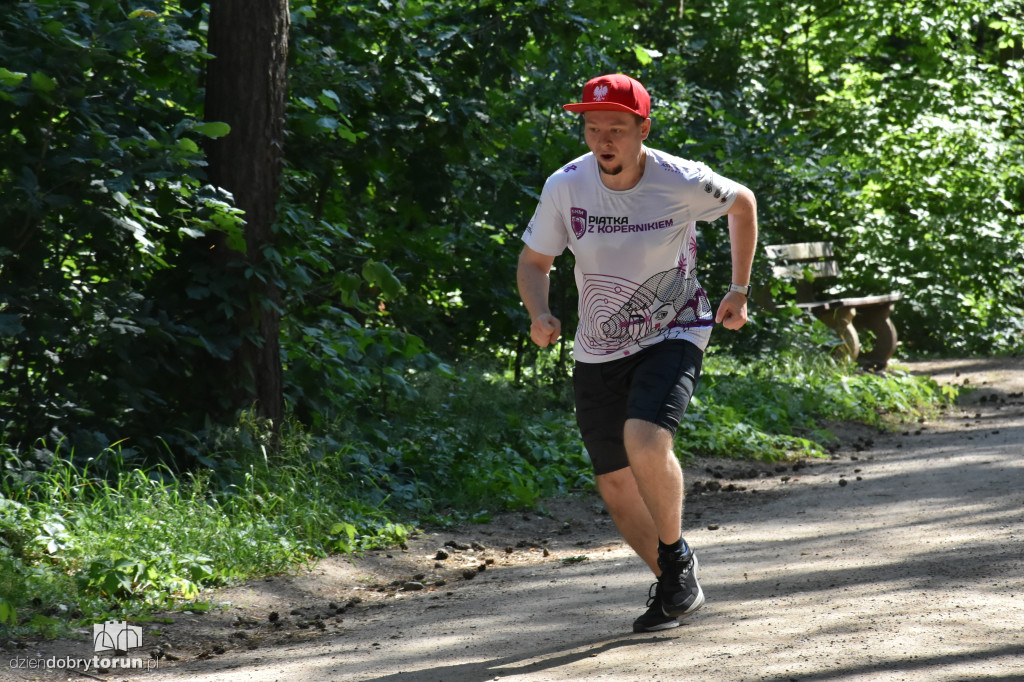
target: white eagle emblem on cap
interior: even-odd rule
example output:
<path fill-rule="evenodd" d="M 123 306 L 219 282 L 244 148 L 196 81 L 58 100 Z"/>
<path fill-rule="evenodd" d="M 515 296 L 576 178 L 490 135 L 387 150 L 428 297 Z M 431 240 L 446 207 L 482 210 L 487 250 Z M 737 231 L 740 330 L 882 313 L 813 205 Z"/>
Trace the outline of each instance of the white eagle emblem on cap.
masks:
<path fill-rule="evenodd" d="M 604 100 L 608 93 L 609 89 L 607 85 L 601 85 L 594 88 L 593 100 L 599 102 Z"/>

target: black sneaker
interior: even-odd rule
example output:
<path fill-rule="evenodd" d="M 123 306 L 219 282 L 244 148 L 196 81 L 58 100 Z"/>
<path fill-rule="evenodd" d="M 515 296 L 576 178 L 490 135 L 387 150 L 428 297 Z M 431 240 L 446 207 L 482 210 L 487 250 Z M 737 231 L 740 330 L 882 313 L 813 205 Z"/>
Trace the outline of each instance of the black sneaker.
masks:
<path fill-rule="evenodd" d="M 659 556 L 658 564 L 662 574 L 659 580 L 659 589 L 663 613 L 667 617 L 678 618 L 691 614 L 703 606 L 705 599 L 701 588 L 697 580 L 698 570 L 698 561 L 691 549 L 688 554 L 675 557 Z"/>
<path fill-rule="evenodd" d="M 655 582 L 651 586 L 647 603 L 648 610 L 633 622 L 633 632 L 637 633 L 644 632 L 650 632 L 673 628 L 680 625 L 676 617 L 666 616 L 663 611 L 659 590 L 659 583 Z"/>

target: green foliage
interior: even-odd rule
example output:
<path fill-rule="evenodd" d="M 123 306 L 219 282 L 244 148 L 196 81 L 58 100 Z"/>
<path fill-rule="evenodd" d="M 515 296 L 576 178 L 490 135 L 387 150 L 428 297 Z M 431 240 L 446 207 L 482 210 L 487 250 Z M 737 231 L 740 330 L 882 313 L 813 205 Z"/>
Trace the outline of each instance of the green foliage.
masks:
<path fill-rule="evenodd" d="M 38 615 L 59 613 L 85 623 L 115 614 L 134 614 L 191 603 L 206 589 L 248 577 L 282 572 L 310 558 L 337 551 L 354 551 L 403 541 L 408 531 L 404 525 L 383 518 L 380 513 L 334 490 L 329 499 L 310 497 L 311 480 L 289 468 L 275 474 L 269 466 L 251 469 L 246 490 L 221 489 L 212 476 L 197 476 L 181 481 L 164 476 L 165 472 L 134 469 L 123 472 L 114 483 L 82 473 L 67 460 L 53 462 L 45 475 L 23 483 L 9 477 L 0 491 L 0 587 L 4 588 L 7 625 L 13 626 L 15 609 Z M 343 540 L 336 538 L 338 518 L 350 519 L 342 525 L 359 530 Z"/>
<path fill-rule="evenodd" d="M 9 448 L 4 450 L 5 473 L 0 482 L 0 627 L 35 629 L 147 612 L 155 608 L 194 607 L 208 588 L 278 572 L 331 553 L 351 553 L 405 542 L 416 524 L 486 521 L 494 511 L 534 508 L 540 500 L 593 487 L 592 471 L 572 417 L 571 396 L 565 383 L 544 380 L 549 368 L 541 364 L 517 387 L 505 373 L 468 364 L 456 366 L 451 375 L 421 374 L 413 382 L 418 398 L 394 406 L 394 417 L 330 423 L 318 432 L 292 422 L 281 433 L 281 447 L 273 451 L 269 425 L 248 415 L 233 428 L 220 430 L 210 438 L 217 448 L 207 468 L 188 476 L 174 476 L 165 468 L 141 470 L 111 449 L 82 467 L 53 455 L 40 470 L 25 466 Z M 884 375 L 863 373 L 821 355 L 783 355 L 772 360 L 740 361 L 712 354 L 676 443 L 680 456 L 706 455 L 773 460 L 820 454 L 830 440 L 822 421 L 855 419 L 882 426 L 894 417 L 912 418 L 953 398 L 929 381 L 896 372 Z M 112 479 L 99 473 L 118 471 Z"/>
<path fill-rule="evenodd" d="M 129 437 L 121 452 L 165 458 L 164 441 L 186 469 L 209 455 L 205 442 L 245 377 L 224 378 L 226 362 L 243 342 L 231 321 L 263 304 L 281 307 L 285 399 L 292 415 L 316 429 L 342 418 L 387 415 L 416 392 L 414 376 L 460 358 L 510 357 L 520 373 L 538 359 L 525 337 L 526 319 L 513 285 L 519 238 L 546 175 L 584 150 L 575 120 L 559 108 L 597 71 L 628 71 L 647 82 L 655 103 L 651 144 L 700 160 L 752 187 L 759 198 L 763 242 L 831 239 L 849 256 L 842 288 L 864 293 L 901 289 L 906 295 L 894 314 L 908 352 L 1013 350 L 1021 337 L 1021 192 L 1021 23 L 1010 1 L 944 3 L 940 12 L 922 3 L 813 6 L 785 1 L 731 0 L 714 11 L 695 3 L 649 7 L 613 0 L 578 6 L 541 0 L 403 3 L 310 1 L 293 5 L 286 157 L 274 246 L 265 246 L 260 266 L 237 269 L 209 261 L 210 246 L 244 249 L 244 221 L 227 196 L 205 185 L 203 140 L 231 134 L 224 123 L 201 121 L 204 5 L 188 0 L 153 9 L 113 0 L 90 4 L 57 1 L 11 3 L 0 22 L 0 115 L 10 132 L 0 142 L 0 253 L 0 402 L 7 439 L 25 449 L 40 437 L 93 451 Z M 701 276 L 708 291 L 721 291 L 729 273 L 727 231 L 722 224 L 703 227 Z M 744 351 L 788 342 L 800 323 L 781 315 L 724 342 Z M 570 336 L 576 321 L 569 259 L 553 272 L 553 303 Z M 245 279 L 274 282 L 281 301 L 249 300 Z M 764 262 L 756 263 L 756 281 L 771 279 Z"/>
<path fill-rule="evenodd" d="M 179 318 L 167 300 L 179 294 L 162 288 L 184 245 L 211 231 L 224 231 L 236 242 L 240 233 L 235 212 L 218 190 L 202 185 L 202 138 L 226 133 L 223 124 L 197 122 L 198 73 L 206 55 L 184 24 L 185 14 L 126 17 L 119 2 L 73 2 L 9 3 L 0 22 L 0 62 L 6 66 L 0 85 L 0 117 L 7 132 L 0 140 L 0 293 L 0 408 L 7 437 L 26 444 L 40 437 L 58 438 L 66 434 L 87 449 L 98 449 L 125 435 L 159 434 L 168 412 L 179 413 L 184 406 L 168 388 L 187 379 L 197 354 L 217 340 L 210 330 L 198 330 Z"/>
<path fill-rule="evenodd" d="M 428 379 L 421 388 L 421 406 L 413 418 L 392 421 L 393 435 L 389 440 L 387 454 L 394 457 L 388 476 L 410 475 L 416 478 L 418 493 L 406 502 L 420 512 L 437 513 L 449 508 L 472 510 L 479 506 L 519 509 L 532 507 L 539 499 L 563 494 L 592 485 L 589 463 L 578 437 L 565 384 L 541 385 L 527 391 L 510 390 L 507 377 L 464 364 L 460 366 L 454 382 Z"/>
<path fill-rule="evenodd" d="M 849 362 L 837 362 L 826 354 L 805 352 L 775 356 L 752 363 L 747 359 L 713 356 L 708 362 L 686 418 L 681 425 L 677 445 L 684 454 L 759 459 L 771 461 L 821 453 L 830 438 L 821 428 L 827 422 L 855 421 L 885 428 L 898 421 L 915 419 L 951 404 L 956 390 L 895 370 L 882 374 L 862 372 Z"/>
<path fill-rule="evenodd" d="M 405 290 L 390 266 L 371 257 L 372 246 L 338 225 L 322 221 L 316 224 L 298 208 L 284 205 L 280 236 L 280 261 L 289 265 L 279 270 L 287 283 L 283 304 L 289 313 L 282 319 L 282 361 L 286 378 L 284 394 L 293 415 L 302 422 L 318 429 L 338 419 L 387 411 L 389 403 L 416 396 L 409 378 L 409 373 L 445 368 L 418 335 L 394 327 L 388 307 Z"/>
<path fill-rule="evenodd" d="M 881 33 L 858 27 L 859 44 L 850 61 L 820 78 L 823 92 L 819 96 L 822 123 L 827 123 L 835 148 L 855 148 L 859 153 L 844 155 L 859 181 L 858 193 L 845 203 L 852 223 L 844 236 L 857 257 L 851 261 L 850 284 L 875 290 L 889 285 L 910 294 L 895 314 L 909 347 L 922 351 L 962 353 L 980 349 L 1012 349 L 1021 336 L 1024 298 L 1012 281 L 1019 280 L 1024 259 L 1024 224 L 1020 217 L 1022 163 L 1020 127 L 1022 80 L 1021 50 L 1007 51 L 1001 47 L 1018 43 L 1020 17 L 1014 17 L 1011 3 L 961 2 L 938 15 L 919 2 L 879 9 L 876 21 L 888 29 Z"/>

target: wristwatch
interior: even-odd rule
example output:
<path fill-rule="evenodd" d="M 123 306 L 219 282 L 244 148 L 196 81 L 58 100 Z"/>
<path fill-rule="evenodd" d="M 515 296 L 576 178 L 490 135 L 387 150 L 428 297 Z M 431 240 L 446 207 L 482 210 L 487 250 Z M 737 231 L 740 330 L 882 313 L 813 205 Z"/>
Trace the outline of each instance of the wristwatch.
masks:
<path fill-rule="evenodd" d="M 732 283 L 729 288 L 729 292 L 735 292 L 744 294 L 746 297 L 750 298 L 751 289 L 751 285 L 740 285 Z"/>

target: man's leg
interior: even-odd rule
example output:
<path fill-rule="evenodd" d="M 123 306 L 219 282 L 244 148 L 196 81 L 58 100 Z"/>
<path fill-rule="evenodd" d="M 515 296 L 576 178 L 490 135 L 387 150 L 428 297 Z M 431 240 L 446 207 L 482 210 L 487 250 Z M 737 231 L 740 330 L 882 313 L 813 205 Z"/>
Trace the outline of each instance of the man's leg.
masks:
<path fill-rule="evenodd" d="M 597 487 L 619 532 L 635 552 L 645 561 L 656 577 L 662 573 L 658 565 L 658 533 L 651 515 L 640 494 L 631 468 L 627 467 L 596 476 Z M 679 626 L 676 616 L 665 616 L 658 582 L 651 590 L 647 604 L 648 609 L 633 622 L 633 632 L 652 632 Z"/>
<path fill-rule="evenodd" d="M 633 419 L 626 422 L 625 440 L 631 463 L 629 467 L 596 477 L 597 487 L 620 534 L 658 577 L 661 571 L 657 564 L 659 538 L 665 545 L 671 545 L 680 539 L 683 498 L 683 475 L 679 463 L 672 450 L 672 438 L 668 431 L 648 422 Z"/>
<path fill-rule="evenodd" d="M 667 429 L 639 419 L 628 419 L 625 425 L 624 439 L 632 471 L 640 494 L 651 517 L 659 540 L 655 553 L 659 579 L 657 593 L 664 617 L 677 617 L 687 615 L 699 609 L 704 604 L 704 596 L 697 579 L 698 564 L 694 554 L 681 538 L 683 491 L 683 476 L 681 467 L 672 449 L 673 437 Z"/>
<path fill-rule="evenodd" d="M 619 532 L 630 546 L 647 564 L 656 576 L 661 575 L 657 563 L 657 553 L 658 534 L 655 524 L 639 492 L 632 470 L 628 467 L 613 472 L 596 476 L 597 487 Z"/>
<path fill-rule="evenodd" d="M 680 539 L 683 501 L 683 472 L 673 450 L 673 436 L 667 429 L 641 419 L 630 419 L 625 422 L 624 441 L 637 487 L 656 529 L 658 540 L 667 545 L 672 545 Z"/>
<path fill-rule="evenodd" d="M 577 415 L 581 435 L 594 464 L 597 486 L 621 535 L 659 579 L 649 591 L 648 610 L 633 622 L 634 632 L 647 632 L 678 626 L 677 618 L 691 613 L 703 605 L 703 596 L 696 582 L 696 558 L 680 537 L 683 494 L 682 470 L 673 452 L 673 432 L 684 412 L 700 373 L 702 350 L 688 342 L 666 341 L 639 355 L 603 364 L 577 363 L 574 375 Z"/>

